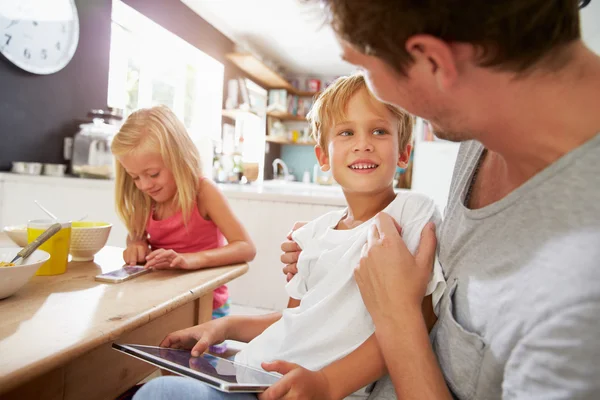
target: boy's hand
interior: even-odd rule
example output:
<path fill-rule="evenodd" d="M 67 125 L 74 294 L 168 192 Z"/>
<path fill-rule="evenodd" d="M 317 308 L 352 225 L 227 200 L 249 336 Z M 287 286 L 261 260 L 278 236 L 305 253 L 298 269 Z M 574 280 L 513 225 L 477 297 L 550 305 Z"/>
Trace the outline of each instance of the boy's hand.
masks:
<path fill-rule="evenodd" d="M 160 344 L 160 347 L 166 347 L 178 349 L 191 349 L 192 356 L 197 357 L 204 353 L 211 345 L 221 343 L 227 339 L 229 323 L 228 325 L 229 318 L 224 317 L 185 329 L 173 332 L 167 335 Z"/>
<path fill-rule="evenodd" d="M 297 272 L 297 263 L 299 256 L 301 252 L 299 245 L 292 240 L 292 233 L 296 230 L 307 224 L 307 222 L 296 222 L 287 236 L 288 240 L 283 242 L 281 245 L 281 249 L 283 253 L 280 258 L 282 263 L 287 265 L 283 268 L 283 272 L 286 276 L 287 281 L 290 281 Z"/>
<path fill-rule="evenodd" d="M 267 371 L 280 373 L 284 375 L 279 381 L 258 396 L 259 400 L 269 400 L 284 399 L 288 400 L 295 399 L 311 399 L 326 400 L 331 398 L 329 387 L 329 383 L 325 375 L 322 371 L 311 371 L 296 364 L 283 361 L 274 361 L 272 362 L 265 362 L 260 366 Z"/>
<path fill-rule="evenodd" d="M 147 241 L 143 240 L 139 241 L 133 241 L 128 243 L 126 248 L 123 253 L 123 258 L 125 263 L 131 266 L 134 266 L 141 263 L 142 265 L 146 260 L 146 256 L 150 253 L 150 249 Z"/>
<path fill-rule="evenodd" d="M 179 268 L 180 269 L 192 269 L 188 254 L 179 254 L 173 250 L 157 249 L 146 256 L 146 268 L 163 269 Z"/>

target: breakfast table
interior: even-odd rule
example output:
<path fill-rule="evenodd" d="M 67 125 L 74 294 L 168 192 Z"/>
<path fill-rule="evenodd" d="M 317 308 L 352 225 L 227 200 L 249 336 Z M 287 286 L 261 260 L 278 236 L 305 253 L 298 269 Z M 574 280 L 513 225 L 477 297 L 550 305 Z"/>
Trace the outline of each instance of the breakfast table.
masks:
<path fill-rule="evenodd" d="M 155 371 L 154 366 L 123 354 L 111 348 L 112 342 L 158 345 L 167 333 L 210 320 L 212 312 L 212 293 L 214 289 L 244 274 L 248 269 L 247 264 L 243 264 L 193 271 L 155 271 L 118 284 L 102 283 L 93 279 L 96 275 L 120 268 L 122 264 L 122 248 L 106 246 L 96 255 L 93 262 L 70 262 L 66 273 L 54 276 L 35 276 L 14 295 L 0 301 L 0 399 L 113 399 Z M 11 246 L 7 237 L 0 235 L 0 246 Z"/>

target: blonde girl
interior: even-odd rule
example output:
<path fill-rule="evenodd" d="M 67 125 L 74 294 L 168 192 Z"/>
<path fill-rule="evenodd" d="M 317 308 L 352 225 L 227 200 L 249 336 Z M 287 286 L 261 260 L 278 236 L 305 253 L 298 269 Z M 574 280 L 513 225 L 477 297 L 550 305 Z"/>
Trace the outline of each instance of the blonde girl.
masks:
<path fill-rule="evenodd" d="M 248 234 L 232 211 L 223 195 L 214 183 L 202 177 L 199 154 L 183 124 L 167 106 L 158 106 L 139 110 L 129 116 L 113 140 L 112 151 L 116 159 L 116 209 L 128 230 L 127 247 L 123 254 L 124 260 L 127 264 L 133 265 L 146 262 L 146 268 L 161 269 L 198 269 L 250 261 L 255 257 L 255 248 Z M 228 290 L 225 285 L 214 290 L 213 316 L 221 316 L 227 313 Z"/>

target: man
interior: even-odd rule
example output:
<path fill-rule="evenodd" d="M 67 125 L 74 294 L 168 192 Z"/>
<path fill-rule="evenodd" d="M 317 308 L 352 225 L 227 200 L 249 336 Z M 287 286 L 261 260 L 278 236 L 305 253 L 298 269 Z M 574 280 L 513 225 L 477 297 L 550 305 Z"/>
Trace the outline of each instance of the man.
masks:
<path fill-rule="evenodd" d="M 430 341 L 420 308 L 436 247 L 434 227 L 424 229 L 418 254 L 414 258 L 407 250 L 390 216 L 381 214 L 354 277 L 376 326 L 376 335 L 398 398 L 439 399 L 593 399 L 600 393 L 600 165 L 600 58 L 584 45 L 580 37 L 578 0 L 507 0 L 503 1 L 431 0 L 329 0 L 324 2 L 347 61 L 364 69 L 370 88 L 378 97 L 430 121 L 438 137 L 462 143 L 454 173 L 444 222 L 439 232 L 439 257 L 448 285 Z M 294 274 L 298 248 L 290 242 L 283 244 L 285 272 Z M 383 380 L 371 397 L 382 398 L 392 389 Z"/>

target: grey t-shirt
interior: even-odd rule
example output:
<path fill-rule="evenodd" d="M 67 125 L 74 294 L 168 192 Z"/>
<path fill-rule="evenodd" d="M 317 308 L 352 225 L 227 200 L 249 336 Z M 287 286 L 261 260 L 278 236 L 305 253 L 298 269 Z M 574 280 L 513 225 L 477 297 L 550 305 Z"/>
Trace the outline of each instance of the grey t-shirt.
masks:
<path fill-rule="evenodd" d="M 431 333 L 432 343 L 448 385 L 457 399 L 600 399 L 600 133 L 588 142 L 559 159 L 503 199 L 481 209 L 471 210 L 464 207 L 464 198 L 476 164 L 482 152 L 482 145 L 474 141 L 462 144 L 458 157 L 439 243 L 439 257 L 449 287 L 441 302 L 439 320 Z M 389 378 L 380 381 L 370 399 L 394 398 Z"/>

